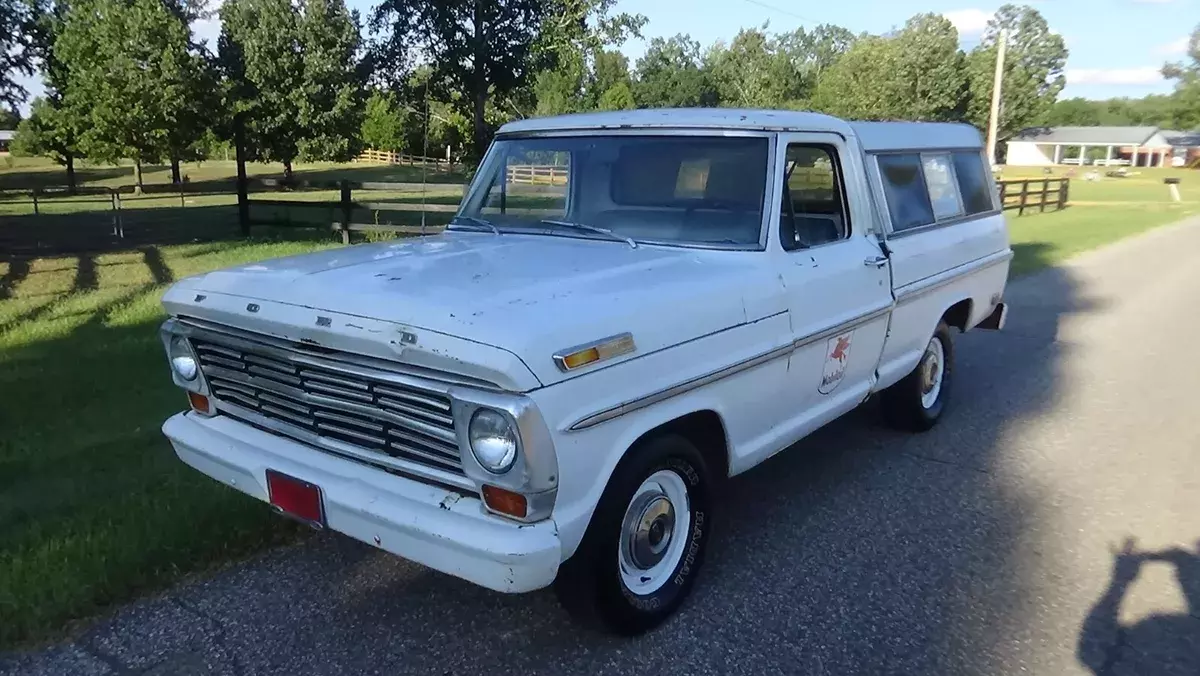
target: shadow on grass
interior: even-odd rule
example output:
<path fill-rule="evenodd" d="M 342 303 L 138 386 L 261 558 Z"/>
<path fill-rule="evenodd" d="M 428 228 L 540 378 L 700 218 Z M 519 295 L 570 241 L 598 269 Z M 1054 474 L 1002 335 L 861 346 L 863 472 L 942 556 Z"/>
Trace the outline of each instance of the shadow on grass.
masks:
<path fill-rule="evenodd" d="M 0 172 L 0 191 L 24 191 L 52 187 L 65 187 L 67 183 L 66 170 L 60 166 L 47 171 L 10 171 Z M 131 167 L 77 167 L 75 171 L 78 186 L 127 176 L 132 184 L 133 180 L 133 172 Z"/>

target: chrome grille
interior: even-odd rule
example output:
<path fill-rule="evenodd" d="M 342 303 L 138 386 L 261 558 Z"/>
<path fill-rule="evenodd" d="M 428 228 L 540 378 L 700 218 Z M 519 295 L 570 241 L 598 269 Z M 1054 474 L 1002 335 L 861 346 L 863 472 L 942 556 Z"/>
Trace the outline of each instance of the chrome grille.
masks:
<path fill-rule="evenodd" d="M 337 447 L 328 440 L 464 477 L 449 397 L 445 393 L 426 390 L 405 383 L 403 378 L 376 374 L 369 369 L 319 356 L 297 347 L 290 350 L 277 344 L 258 343 L 247 338 L 193 333 L 190 339 L 219 411 L 255 424 L 257 415 L 284 425 L 283 429 L 302 440 L 316 440 L 322 448 Z"/>

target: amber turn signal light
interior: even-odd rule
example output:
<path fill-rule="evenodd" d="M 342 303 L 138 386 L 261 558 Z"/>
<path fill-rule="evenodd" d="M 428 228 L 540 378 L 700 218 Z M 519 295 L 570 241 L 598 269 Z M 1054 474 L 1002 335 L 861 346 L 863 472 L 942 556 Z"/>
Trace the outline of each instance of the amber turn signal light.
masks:
<path fill-rule="evenodd" d="M 525 496 L 505 489 L 485 484 L 482 488 L 483 498 L 488 507 L 497 512 L 517 518 L 525 518 L 527 514 L 527 501 Z"/>
<path fill-rule="evenodd" d="M 188 396 L 191 407 L 197 412 L 208 415 L 212 413 L 211 404 L 209 398 L 201 394 L 193 392 L 188 392 Z"/>

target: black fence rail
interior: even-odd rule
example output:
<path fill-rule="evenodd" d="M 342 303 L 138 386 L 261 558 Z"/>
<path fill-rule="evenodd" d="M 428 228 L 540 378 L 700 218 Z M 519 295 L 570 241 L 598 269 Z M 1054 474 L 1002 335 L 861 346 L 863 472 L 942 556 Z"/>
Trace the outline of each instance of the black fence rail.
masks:
<path fill-rule="evenodd" d="M 1043 213 L 1049 205 L 1060 211 L 1068 205 L 1070 178 L 1032 178 L 1030 179 L 1009 179 L 997 181 L 1003 210 L 1017 210 L 1019 215 L 1023 215 L 1027 209 L 1037 209 Z"/>
<path fill-rule="evenodd" d="M 339 233 L 345 245 L 350 242 L 352 232 L 387 232 L 404 235 L 433 233 L 442 230 L 457 210 L 464 186 L 460 184 L 428 184 L 401 182 L 309 181 L 289 181 L 266 179 L 253 181 L 244 193 L 246 219 L 245 228 L 262 225 L 330 228 Z M 256 191 L 272 190 L 282 193 L 273 198 L 255 197 Z"/>

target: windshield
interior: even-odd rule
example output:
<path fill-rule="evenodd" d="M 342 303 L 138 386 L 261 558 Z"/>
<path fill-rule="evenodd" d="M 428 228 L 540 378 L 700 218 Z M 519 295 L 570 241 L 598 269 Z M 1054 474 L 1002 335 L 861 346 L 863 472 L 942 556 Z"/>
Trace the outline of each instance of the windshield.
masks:
<path fill-rule="evenodd" d="M 592 135 L 497 140 L 478 174 L 457 222 L 470 225 L 482 220 L 504 230 L 670 244 L 755 247 L 759 244 L 770 148 L 766 137 L 715 137 L 693 136 Z"/>

